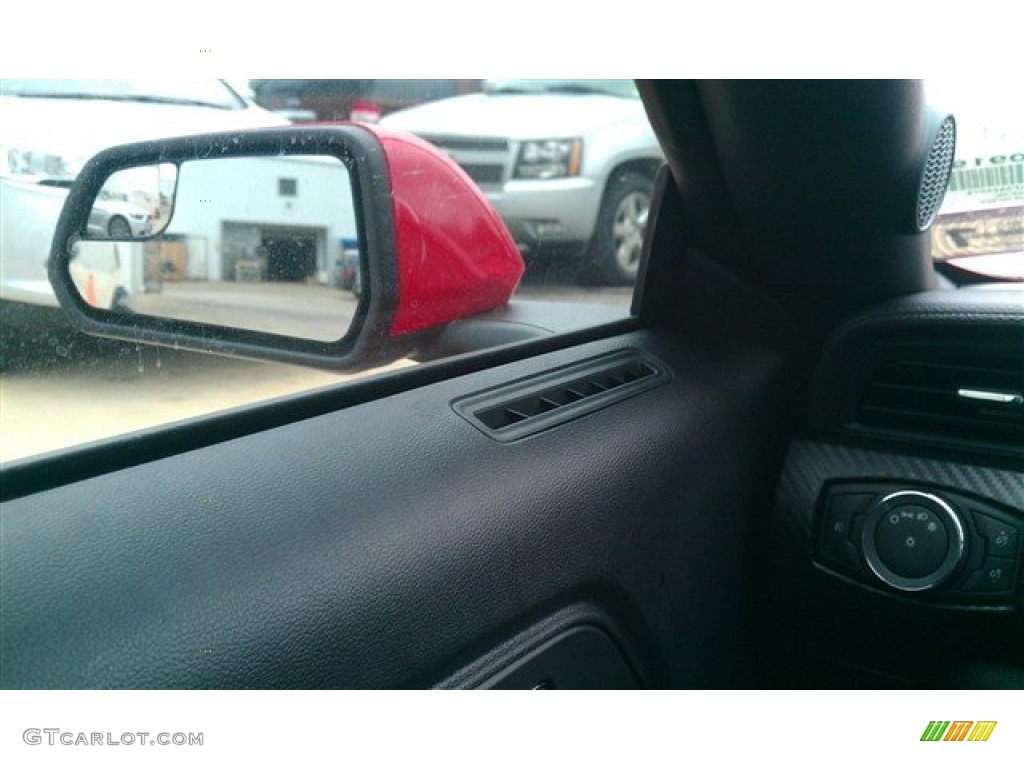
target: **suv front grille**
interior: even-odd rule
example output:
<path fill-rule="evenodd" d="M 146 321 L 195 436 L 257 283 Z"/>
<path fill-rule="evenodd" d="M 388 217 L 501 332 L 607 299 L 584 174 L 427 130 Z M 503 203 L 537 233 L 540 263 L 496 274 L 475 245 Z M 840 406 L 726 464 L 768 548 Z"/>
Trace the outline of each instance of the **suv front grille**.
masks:
<path fill-rule="evenodd" d="M 506 139 L 498 139 L 483 137 L 457 137 L 420 134 L 421 138 L 445 150 L 460 151 L 479 151 L 497 153 L 508 153 L 509 143 Z"/>
<path fill-rule="evenodd" d="M 508 140 L 500 138 L 426 135 L 421 133 L 420 137 L 436 146 L 450 156 L 483 191 L 498 191 L 509 174 L 512 158 L 512 147 Z"/>
<path fill-rule="evenodd" d="M 499 185 L 503 182 L 504 168 L 499 165 L 490 165 L 474 163 L 459 163 L 460 166 L 473 181 L 483 188 L 489 185 Z"/>

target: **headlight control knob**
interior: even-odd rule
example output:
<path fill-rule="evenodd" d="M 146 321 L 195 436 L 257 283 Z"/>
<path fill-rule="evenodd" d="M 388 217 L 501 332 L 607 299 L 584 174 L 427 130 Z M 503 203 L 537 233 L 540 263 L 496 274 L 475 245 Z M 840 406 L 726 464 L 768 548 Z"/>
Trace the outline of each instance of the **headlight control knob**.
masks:
<path fill-rule="evenodd" d="M 949 503 L 936 495 L 910 490 L 903 490 L 888 495 L 873 505 L 865 515 L 861 545 L 867 565 L 878 578 L 891 587 L 904 591 L 921 591 L 939 586 L 955 572 L 965 553 L 964 523 Z"/>

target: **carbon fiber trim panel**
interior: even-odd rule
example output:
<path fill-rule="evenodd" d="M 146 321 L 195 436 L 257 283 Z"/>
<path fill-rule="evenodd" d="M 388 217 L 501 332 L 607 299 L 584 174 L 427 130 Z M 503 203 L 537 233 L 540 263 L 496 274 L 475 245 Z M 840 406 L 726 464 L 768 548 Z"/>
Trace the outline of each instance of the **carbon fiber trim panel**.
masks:
<path fill-rule="evenodd" d="M 810 554 L 812 539 L 812 523 L 818 497 L 825 482 L 839 479 L 876 481 L 921 482 L 975 495 L 1010 506 L 1024 513 L 1024 473 L 978 466 L 880 452 L 821 442 L 794 441 L 789 450 L 774 504 L 773 523 L 789 538 L 795 540 Z"/>

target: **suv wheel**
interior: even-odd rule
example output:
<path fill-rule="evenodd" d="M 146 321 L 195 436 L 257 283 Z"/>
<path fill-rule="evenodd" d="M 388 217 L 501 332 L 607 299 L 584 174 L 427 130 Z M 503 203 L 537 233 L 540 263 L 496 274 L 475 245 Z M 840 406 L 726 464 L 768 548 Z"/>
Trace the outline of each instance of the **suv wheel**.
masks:
<path fill-rule="evenodd" d="M 588 252 L 584 277 L 587 281 L 615 285 L 627 285 L 635 282 L 653 191 L 653 181 L 639 172 L 623 172 L 614 177 L 607 188 L 600 208 L 596 228 Z"/>

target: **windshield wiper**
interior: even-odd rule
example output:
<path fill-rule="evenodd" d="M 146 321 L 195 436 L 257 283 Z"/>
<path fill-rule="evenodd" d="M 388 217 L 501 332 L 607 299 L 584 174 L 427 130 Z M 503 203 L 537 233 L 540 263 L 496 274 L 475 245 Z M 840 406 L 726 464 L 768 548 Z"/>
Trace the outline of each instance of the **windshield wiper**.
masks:
<path fill-rule="evenodd" d="M 2 91 L 2 95 L 7 96 L 12 96 L 20 98 L 35 98 L 58 99 L 92 99 L 101 97 L 89 94 L 58 92 L 29 92 L 7 91 Z"/>
<path fill-rule="evenodd" d="M 197 99 L 140 95 L 134 96 L 102 96 L 97 98 L 108 99 L 118 101 L 126 101 L 156 104 L 163 104 L 187 106 L 197 106 L 229 110 L 233 108 L 229 105 Z"/>
<path fill-rule="evenodd" d="M 520 87 L 512 86 L 503 86 L 485 90 L 488 95 L 510 95 L 526 94 L 534 92 Z"/>
<path fill-rule="evenodd" d="M 11 92 L 3 94 L 25 98 L 87 100 L 103 100 L 123 102 L 131 102 L 188 106 L 197 106 L 229 110 L 232 106 L 202 100 L 194 99 L 145 95 L 130 95 L 87 93 L 50 92 L 34 92 L 24 93 Z"/>
<path fill-rule="evenodd" d="M 597 87 L 576 83 L 566 83 L 547 86 L 544 91 L 549 93 L 578 94 L 589 95 L 593 94 L 611 96 L 616 96 L 617 94 L 611 92 Z"/>

